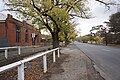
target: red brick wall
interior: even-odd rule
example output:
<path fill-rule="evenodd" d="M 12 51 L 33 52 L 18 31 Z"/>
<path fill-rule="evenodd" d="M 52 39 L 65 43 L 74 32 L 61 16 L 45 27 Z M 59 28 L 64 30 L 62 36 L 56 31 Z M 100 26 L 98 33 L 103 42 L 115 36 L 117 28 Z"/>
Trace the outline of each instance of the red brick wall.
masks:
<path fill-rule="evenodd" d="M 5 21 L 4 23 L 0 23 L 0 38 L 7 38 L 9 41 L 9 45 L 12 46 L 19 46 L 17 45 L 24 46 L 31 46 L 32 44 L 32 39 L 31 34 L 34 33 L 38 35 L 40 35 L 38 31 L 35 30 L 37 29 L 35 29 L 31 26 L 26 23 L 26 21 L 21 22 L 17 21 L 23 25 L 16 24 L 14 20 L 16 19 L 13 19 L 11 15 L 8 15 L 7 19 L 6 20 L 6 24 L 5 26 Z M 19 26 L 21 30 L 20 35 L 20 43 L 17 43 L 16 40 L 16 25 L 18 25 Z M 28 42 L 25 42 L 25 31 L 27 27 L 28 31 Z M 38 36 L 35 41 L 35 45 L 40 45 L 40 36 Z M 7 33 L 6 35 L 5 33 L 6 28 L 5 30 L 5 28 L 7 27 Z"/>
<path fill-rule="evenodd" d="M 13 19 L 11 15 L 8 15 L 7 20 L 6 18 L 7 30 L 7 37 L 9 41 L 9 45 L 11 46 L 15 46 L 16 44 L 16 26 L 13 22 Z"/>
<path fill-rule="evenodd" d="M 6 31 L 5 22 L 0 22 L 0 39 L 3 38 L 7 37 L 6 36 L 5 32 L 6 34 Z"/>

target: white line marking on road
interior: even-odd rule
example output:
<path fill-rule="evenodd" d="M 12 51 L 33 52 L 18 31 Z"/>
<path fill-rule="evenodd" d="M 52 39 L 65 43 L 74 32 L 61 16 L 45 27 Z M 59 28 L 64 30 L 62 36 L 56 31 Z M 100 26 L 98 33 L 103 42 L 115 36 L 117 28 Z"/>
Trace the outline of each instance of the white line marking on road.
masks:
<path fill-rule="evenodd" d="M 109 51 L 111 50 L 105 49 L 101 49 L 105 51 Z"/>

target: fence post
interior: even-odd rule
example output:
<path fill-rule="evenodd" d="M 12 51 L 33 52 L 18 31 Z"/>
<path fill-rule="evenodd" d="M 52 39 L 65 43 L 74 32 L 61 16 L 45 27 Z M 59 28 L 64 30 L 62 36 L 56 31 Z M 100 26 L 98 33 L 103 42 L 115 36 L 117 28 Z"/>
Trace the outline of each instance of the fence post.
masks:
<path fill-rule="evenodd" d="M 18 54 L 20 55 L 21 54 L 20 45 L 18 48 Z"/>
<path fill-rule="evenodd" d="M 53 62 L 56 62 L 55 55 L 55 51 L 53 51 Z"/>
<path fill-rule="evenodd" d="M 46 55 L 47 54 L 43 55 L 43 63 L 44 73 L 48 72 L 47 71 L 47 59 Z"/>
<path fill-rule="evenodd" d="M 59 47 L 58 50 L 58 57 L 60 57 Z"/>
<path fill-rule="evenodd" d="M 7 60 L 8 56 L 8 52 L 6 47 L 5 52 L 5 57 Z"/>
<path fill-rule="evenodd" d="M 18 80 L 24 80 L 24 63 L 22 63 L 22 64 L 18 66 Z"/>

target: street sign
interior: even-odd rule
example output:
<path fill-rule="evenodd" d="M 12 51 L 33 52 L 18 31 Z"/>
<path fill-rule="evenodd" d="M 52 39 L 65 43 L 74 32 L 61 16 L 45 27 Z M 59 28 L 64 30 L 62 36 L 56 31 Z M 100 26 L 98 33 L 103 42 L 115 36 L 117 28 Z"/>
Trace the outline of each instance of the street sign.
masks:
<path fill-rule="evenodd" d="M 35 38 L 35 33 L 32 33 L 32 38 Z"/>

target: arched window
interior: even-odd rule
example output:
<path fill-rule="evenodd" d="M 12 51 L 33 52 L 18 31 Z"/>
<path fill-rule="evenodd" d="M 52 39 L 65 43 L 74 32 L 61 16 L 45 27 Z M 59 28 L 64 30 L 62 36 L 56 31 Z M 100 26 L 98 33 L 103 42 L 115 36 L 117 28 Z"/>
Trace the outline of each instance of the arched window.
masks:
<path fill-rule="evenodd" d="M 28 42 L 28 29 L 26 29 L 25 32 L 25 42 Z"/>
<path fill-rule="evenodd" d="M 19 43 L 20 41 L 20 27 L 16 26 L 16 42 Z"/>

